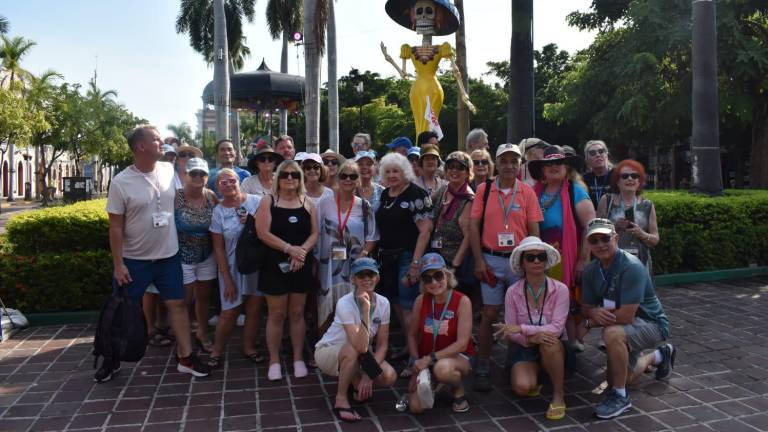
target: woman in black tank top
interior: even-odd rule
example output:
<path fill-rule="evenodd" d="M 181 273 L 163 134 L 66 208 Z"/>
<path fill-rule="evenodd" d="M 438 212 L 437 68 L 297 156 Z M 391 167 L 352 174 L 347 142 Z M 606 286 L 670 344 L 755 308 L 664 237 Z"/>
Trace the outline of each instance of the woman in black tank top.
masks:
<path fill-rule="evenodd" d="M 269 247 L 264 264 L 259 273 L 259 289 L 266 294 L 268 308 L 267 341 L 270 357 L 268 379 L 274 381 L 282 379 L 279 353 L 285 317 L 289 318 L 290 334 L 293 350 L 293 363 L 295 377 L 300 378 L 307 376 L 307 369 L 302 357 L 306 327 L 304 312 L 307 290 L 315 284 L 312 272 L 313 256 L 311 251 L 318 239 L 318 229 L 314 204 L 306 198 L 302 172 L 296 161 L 288 160 L 280 164 L 275 173 L 273 195 L 263 199 L 256 218 L 257 232 L 260 239 Z"/>

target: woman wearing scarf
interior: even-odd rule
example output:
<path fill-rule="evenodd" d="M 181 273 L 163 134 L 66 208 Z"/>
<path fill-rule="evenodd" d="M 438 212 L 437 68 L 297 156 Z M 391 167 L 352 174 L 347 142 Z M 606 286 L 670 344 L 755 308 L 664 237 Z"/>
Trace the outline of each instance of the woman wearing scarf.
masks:
<path fill-rule="evenodd" d="M 468 154 L 460 151 L 456 151 L 448 155 L 445 162 L 445 170 L 448 183 L 437 191 L 434 209 L 434 230 L 431 237 L 430 246 L 433 251 L 439 253 L 445 260 L 449 268 L 458 270 L 457 275 L 460 281 L 466 272 L 460 270 L 466 270 L 463 264 L 470 249 L 470 215 L 474 193 L 469 185 L 472 179 L 473 162 Z M 468 274 L 472 277 L 474 263 L 468 269 Z"/>
<path fill-rule="evenodd" d="M 577 310 L 576 306 L 580 299 L 580 291 L 576 285 L 576 281 L 589 259 L 589 251 L 584 245 L 582 232 L 590 220 L 595 217 L 595 210 L 586 188 L 576 168 L 579 161 L 578 156 L 566 156 L 560 146 L 551 146 L 545 149 L 542 159 L 529 162 L 529 168 L 533 177 L 538 181 L 534 188 L 545 218 L 540 224 L 541 239 L 556 248 L 562 257 L 561 263 L 550 269 L 548 275 L 564 283 L 570 289 L 572 303 L 571 314 L 566 324 L 566 328 L 569 340 L 575 341 L 575 322 L 574 315 Z M 572 342 L 572 347 L 578 350 L 584 349 L 576 343 Z"/>

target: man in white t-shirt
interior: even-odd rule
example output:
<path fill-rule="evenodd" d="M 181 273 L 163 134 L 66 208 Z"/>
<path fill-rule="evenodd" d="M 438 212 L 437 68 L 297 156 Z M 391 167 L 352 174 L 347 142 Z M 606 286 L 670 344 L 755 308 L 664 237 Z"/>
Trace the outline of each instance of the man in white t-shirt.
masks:
<path fill-rule="evenodd" d="M 198 360 L 192 349 L 188 312 L 184 301 L 185 294 L 174 217 L 175 184 L 173 164 L 158 161 L 163 156 L 162 141 L 156 127 L 147 125 L 137 127 L 129 133 L 128 144 L 134 156 L 134 164 L 122 171 L 112 180 L 109 190 L 107 209 L 109 217 L 109 238 L 114 267 L 113 289 L 124 288 L 129 297 L 139 303 L 150 282 L 156 286 L 167 307 L 171 325 L 177 340 L 178 371 L 200 377 L 209 376 L 210 370 L 207 365 Z M 103 364 L 94 377 L 96 382 L 109 381 L 119 370 L 121 365 L 117 364 Z"/>
<path fill-rule="evenodd" d="M 355 290 L 341 297 L 337 303 L 333 322 L 323 337 L 317 344 L 315 350 L 315 361 L 323 373 L 333 376 L 338 376 L 338 386 L 333 410 L 339 419 L 346 422 L 358 422 L 362 417 L 351 407 L 347 394 L 350 384 L 354 390 L 354 398 L 358 401 L 363 401 L 371 397 L 373 383 L 382 386 L 392 386 L 397 378 L 395 370 L 385 360 L 388 345 L 390 314 L 390 306 L 386 297 L 375 294 L 374 290 L 379 280 L 379 274 L 377 262 L 370 258 L 358 258 L 351 265 L 352 282 L 355 286 Z M 371 348 L 375 344 L 375 351 Z"/>

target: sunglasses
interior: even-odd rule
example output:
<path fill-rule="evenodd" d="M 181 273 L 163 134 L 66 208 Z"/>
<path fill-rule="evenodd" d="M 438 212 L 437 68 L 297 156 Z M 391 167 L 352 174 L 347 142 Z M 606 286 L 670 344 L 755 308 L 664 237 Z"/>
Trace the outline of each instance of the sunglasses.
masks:
<path fill-rule="evenodd" d="M 541 262 L 547 262 L 547 253 L 545 252 L 540 252 L 542 253 L 534 254 L 526 254 L 525 253 L 524 258 L 527 262 L 532 263 L 537 260 Z"/>
<path fill-rule="evenodd" d="M 302 167 L 305 171 L 307 170 L 311 170 L 320 171 L 321 169 L 321 165 L 319 164 L 314 163 L 312 164 L 303 164 Z"/>
<path fill-rule="evenodd" d="M 178 153 L 178 158 L 189 158 L 194 157 L 194 154 L 191 152 L 187 152 L 183 151 Z"/>
<path fill-rule="evenodd" d="M 605 235 L 593 235 L 588 238 L 588 242 L 592 245 L 595 245 L 599 243 L 597 242 L 605 243 L 609 243 L 611 240 L 611 236 Z"/>
<path fill-rule="evenodd" d="M 566 164 L 564 163 L 566 162 L 562 159 L 558 159 L 560 160 L 555 160 L 544 162 L 543 165 L 547 167 L 554 166 L 558 166 Z"/>
<path fill-rule="evenodd" d="M 279 179 L 289 179 L 289 178 L 293 179 L 298 180 L 301 178 L 301 174 L 297 171 L 282 171 L 278 176 Z"/>
<path fill-rule="evenodd" d="M 355 274 L 356 277 L 360 279 L 373 279 L 377 274 L 377 273 L 371 270 L 361 270 Z"/>
<path fill-rule="evenodd" d="M 232 179 L 227 179 L 219 180 L 218 183 L 219 186 L 233 186 L 238 184 L 238 180 L 236 179 L 230 178 Z"/>
<path fill-rule="evenodd" d="M 273 156 L 258 156 L 256 160 L 258 162 L 265 163 L 270 162 L 268 163 L 277 162 L 278 158 Z"/>
<path fill-rule="evenodd" d="M 447 164 L 446 165 L 446 170 L 456 170 L 463 171 L 469 169 L 460 163 L 449 163 Z"/>
<path fill-rule="evenodd" d="M 188 176 L 193 177 L 204 177 L 208 176 L 208 173 L 201 171 L 196 170 L 188 173 Z"/>
<path fill-rule="evenodd" d="M 588 152 L 589 156 L 595 157 L 593 156 L 601 155 L 606 153 L 606 149 L 602 148 L 601 149 L 589 150 Z"/>
<path fill-rule="evenodd" d="M 482 160 L 473 160 L 473 163 L 476 165 L 490 165 L 490 161 L 485 159 L 480 159 Z"/>
<path fill-rule="evenodd" d="M 422 283 L 426 284 L 430 284 L 433 280 L 436 282 L 442 282 L 445 277 L 445 273 L 442 271 L 437 271 L 431 274 L 427 274 L 425 273 L 421 275 L 421 279 Z"/>
<path fill-rule="evenodd" d="M 329 166 L 336 166 L 339 164 L 337 160 L 335 159 L 324 159 L 323 161 L 324 165 Z"/>
<path fill-rule="evenodd" d="M 640 176 L 638 173 L 622 173 L 621 175 L 621 179 L 624 180 L 630 179 L 637 180 L 641 177 Z"/>
<path fill-rule="evenodd" d="M 348 179 L 353 180 L 353 181 L 358 179 L 359 178 L 359 174 L 354 173 L 350 174 L 342 173 L 338 176 L 340 180 L 346 180 Z"/>

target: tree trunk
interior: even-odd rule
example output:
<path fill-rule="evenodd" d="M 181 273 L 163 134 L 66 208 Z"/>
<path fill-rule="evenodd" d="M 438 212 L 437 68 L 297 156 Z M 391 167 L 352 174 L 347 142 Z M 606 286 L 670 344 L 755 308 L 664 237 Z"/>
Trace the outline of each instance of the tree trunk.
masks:
<path fill-rule="evenodd" d="M 288 74 L 288 41 L 291 36 L 287 30 L 283 30 L 282 41 L 281 64 L 280 70 L 282 73 Z M 288 115 L 288 111 L 285 109 L 281 109 L 280 112 L 279 135 L 287 135 Z"/>
<path fill-rule="evenodd" d="M 230 96 L 229 69 L 229 54 L 228 52 L 226 22 L 224 4 L 224 0 L 214 0 L 214 101 L 216 116 L 216 132 L 217 140 L 230 138 L 229 118 Z"/>
<path fill-rule="evenodd" d="M 315 153 L 319 152 L 320 116 L 320 96 L 319 92 L 320 84 L 320 54 L 318 44 L 318 36 L 313 30 L 315 27 L 314 22 L 318 4 L 317 0 L 304 0 L 304 9 L 303 20 L 305 32 L 304 38 L 305 60 L 305 118 L 306 126 L 305 130 L 306 136 L 305 140 L 306 148 L 306 152 Z"/>
<path fill-rule="evenodd" d="M 698 0 L 693 2 L 692 13 L 693 26 L 692 33 L 692 69 L 693 81 L 692 104 L 692 189 L 696 192 L 705 193 L 711 196 L 723 195 L 722 169 L 720 159 L 719 132 L 719 113 L 717 79 L 717 58 L 716 17 L 715 2 L 710 0 Z"/>
<path fill-rule="evenodd" d="M 459 27 L 456 33 L 456 61 L 462 77 L 463 85 L 468 95 L 469 93 L 469 79 L 467 67 L 466 46 L 465 19 L 463 4 L 463 0 L 455 0 L 455 5 L 459 13 L 460 20 Z M 470 114 L 469 110 L 462 100 L 461 95 L 457 95 L 457 148 L 462 151 L 466 151 L 466 137 L 470 129 Z"/>
<path fill-rule="evenodd" d="M 15 150 L 15 146 L 13 142 L 9 142 L 8 147 L 8 154 L 9 170 L 7 190 L 8 190 L 8 195 L 7 202 L 14 202 L 14 190 L 15 176 L 16 170 L 14 156 Z"/>
<path fill-rule="evenodd" d="M 523 139 L 534 135 L 534 88 L 533 75 L 534 71 L 533 64 L 533 0 L 512 0 L 512 32 L 510 54 L 509 94 L 507 124 L 507 142 L 516 143 Z"/>
<path fill-rule="evenodd" d="M 750 180 L 750 187 L 754 189 L 758 188 L 763 189 L 768 188 L 768 104 L 763 101 L 760 105 L 753 110 L 752 126 L 751 161 L 749 176 Z"/>
<path fill-rule="evenodd" d="M 328 114 L 329 148 L 335 152 L 339 153 L 339 103 L 337 73 L 337 51 L 334 0 L 328 0 L 328 7 L 327 38 L 328 62 Z"/>

